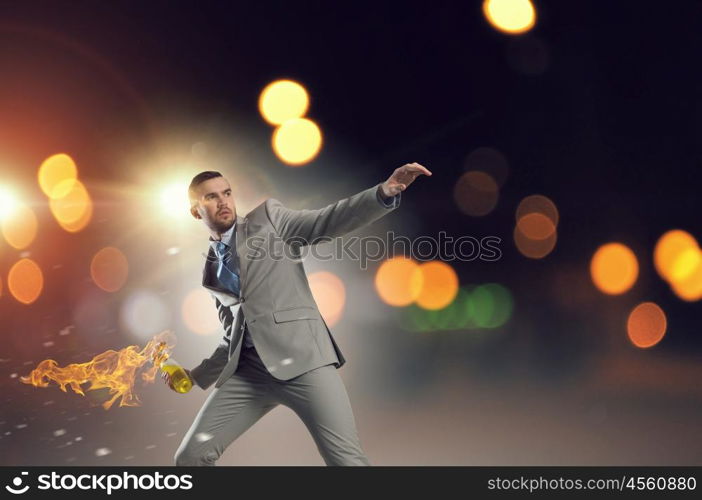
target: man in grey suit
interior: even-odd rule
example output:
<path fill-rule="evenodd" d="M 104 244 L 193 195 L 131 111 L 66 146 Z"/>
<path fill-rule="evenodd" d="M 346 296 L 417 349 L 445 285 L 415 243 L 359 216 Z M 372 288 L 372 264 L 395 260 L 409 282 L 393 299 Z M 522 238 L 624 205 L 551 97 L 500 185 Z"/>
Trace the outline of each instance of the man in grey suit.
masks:
<path fill-rule="evenodd" d="M 336 370 L 344 364 L 345 360 L 315 303 L 300 256 L 302 247 L 341 236 L 373 222 L 399 206 L 401 193 L 420 175 L 432 175 L 424 166 L 414 163 L 398 167 L 386 181 L 318 210 L 291 210 L 275 199 L 268 199 L 243 217 L 237 215 L 230 184 L 219 172 L 205 171 L 194 177 L 189 188 L 192 215 L 206 224 L 210 233 L 210 248 L 201 283 L 214 297 L 225 335 L 213 354 L 187 373 L 201 389 L 215 386 L 185 436 L 175 456 L 176 465 L 214 465 L 227 447 L 264 415 L 279 404 L 287 405 L 303 420 L 327 465 L 371 465 L 360 445 L 352 410 L 344 384 Z M 173 389 L 170 377 L 164 373 L 165 382 Z"/>

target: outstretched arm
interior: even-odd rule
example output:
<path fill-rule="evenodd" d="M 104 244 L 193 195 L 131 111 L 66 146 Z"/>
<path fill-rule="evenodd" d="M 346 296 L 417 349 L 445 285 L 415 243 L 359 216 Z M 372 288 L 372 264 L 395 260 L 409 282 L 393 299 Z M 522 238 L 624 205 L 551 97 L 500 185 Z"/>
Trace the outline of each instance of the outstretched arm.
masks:
<path fill-rule="evenodd" d="M 400 203 L 400 193 L 406 189 L 418 175 L 432 175 L 427 169 L 419 164 L 414 163 L 404 165 L 395 170 L 386 181 L 347 198 L 340 200 L 321 209 L 311 210 L 307 209 L 295 210 L 284 207 L 281 202 L 275 199 L 268 199 L 265 204 L 269 219 L 280 237 L 287 242 L 294 239 L 296 244 L 307 245 L 317 239 L 338 237 L 371 223 L 398 207 Z"/>

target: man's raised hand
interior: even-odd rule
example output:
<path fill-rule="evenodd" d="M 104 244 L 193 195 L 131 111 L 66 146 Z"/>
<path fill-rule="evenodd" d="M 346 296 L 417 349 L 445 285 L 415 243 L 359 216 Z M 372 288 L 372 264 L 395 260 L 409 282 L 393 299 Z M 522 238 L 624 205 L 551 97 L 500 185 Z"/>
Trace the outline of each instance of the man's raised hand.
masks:
<path fill-rule="evenodd" d="M 405 190 L 418 176 L 423 175 L 431 176 L 432 174 L 427 168 L 417 163 L 409 163 L 397 168 L 392 174 L 381 186 L 381 188 L 385 197 L 392 197 Z"/>

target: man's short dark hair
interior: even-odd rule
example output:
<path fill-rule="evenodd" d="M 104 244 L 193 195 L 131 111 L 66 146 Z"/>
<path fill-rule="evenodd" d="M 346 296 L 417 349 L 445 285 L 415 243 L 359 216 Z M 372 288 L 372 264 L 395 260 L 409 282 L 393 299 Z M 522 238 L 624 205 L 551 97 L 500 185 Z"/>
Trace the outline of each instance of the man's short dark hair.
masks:
<path fill-rule="evenodd" d="M 221 173 L 216 171 L 203 171 L 194 176 L 189 186 L 188 191 L 189 197 L 191 201 L 191 204 L 196 201 L 195 190 L 200 184 L 210 179 L 218 177 L 223 177 Z"/>

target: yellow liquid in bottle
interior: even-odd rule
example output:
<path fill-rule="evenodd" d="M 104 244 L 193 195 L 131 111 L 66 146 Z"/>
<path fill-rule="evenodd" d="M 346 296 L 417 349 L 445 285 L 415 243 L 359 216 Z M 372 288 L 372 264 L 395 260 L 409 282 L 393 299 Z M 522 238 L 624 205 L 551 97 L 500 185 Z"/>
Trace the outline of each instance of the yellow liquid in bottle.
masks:
<path fill-rule="evenodd" d="M 192 388 L 192 382 L 183 368 L 179 365 L 172 362 L 168 362 L 161 365 L 160 369 L 169 374 L 173 386 L 176 392 L 181 393 L 188 393 Z"/>

